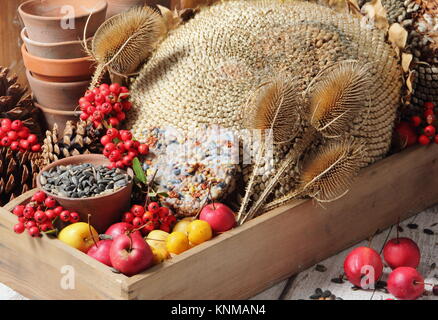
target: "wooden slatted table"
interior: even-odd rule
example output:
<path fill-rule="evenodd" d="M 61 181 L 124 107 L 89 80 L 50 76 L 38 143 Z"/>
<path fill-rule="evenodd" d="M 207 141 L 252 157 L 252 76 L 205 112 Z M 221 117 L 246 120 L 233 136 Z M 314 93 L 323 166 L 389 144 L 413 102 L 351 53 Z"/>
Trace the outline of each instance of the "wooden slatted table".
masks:
<path fill-rule="evenodd" d="M 368 246 L 368 241 L 362 241 L 361 243 L 323 261 L 319 264 L 327 268 L 327 271 L 321 272 L 314 266 L 292 277 L 277 284 L 265 291 L 252 298 L 256 300 L 261 300 L 265 299 L 272 300 L 280 299 L 284 300 L 307 299 L 313 294 L 316 288 L 320 288 L 323 290 L 329 290 L 336 296 L 346 300 L 382 300 L 393 297 L 382 290 L 353 290 L 351 284 L 346 281 L 342 284 L 333 283 L 331 280 L 343 274 L 343 262 L 348 253 L 356 246 Z M 412 239 L 419 245 L 422 255 L 420 265 L 418 269 L 421 274 L 425 277 L 425 282 L 438 284 L 438 267 L 434 267 L 438 262 L 438 205 L 426 210 L 411 218 L 400 223 L 401 228 L 400 237 L 408 237 Z M 376 250 L 381 252 L 386 241 L 396 237 L 396 225 L 376 235 L 372 240 L 371 246 Z M 421 297 L 422 300 L 438 300 L 438 296 L 433 296 L 430 291 L 431 287 L 427 287 L 429 295 Z M 386 280 L 390 269 L 385 266 L 383 280 Z M 423 232 L 425 228 L 434 231 L 435 235 L 429 235 Z M 406 225 L 413 224 L 419 225 L 417 229 L 411 229 Z"/>
<path fill-rule="evenodd" d="M 319 263 L 327 269 L 325 272 L 318 271 L 314 266 L 292 277 L 274 285 L 251 299 L 257 300 L 275 300 L 280 299 L 284 300 L 307 299 L 311 296 L 316 288 L 320 288 L 323 290 L 329 290 L 335 295 L 343 299 L 366 300 L 380 300 L 391 298 L 390 294 L 384 292 L 384 290 L 353 290 L 351 284 L 346 281 L 342 284 L 333 283 L 331 279 L 338 277 L 343 273 L 343 262 L 346 255 L 350 252 L 352 247 Z M 425 277 L 426 282 L 438 284 L 438 268 L 433 266 L 438 263 L 438 205 L 422 212 L 415 216 L 400 223 L 401 228 L 403 229 L 400 233 L 400 237 L 409 237 L 416 241 L 421 250 L 422 256 L 421 263 L 419 267 L 419 272 Z M 396 227 L 394 226 L 376 235 L 372 240 L 371 246 L 375 249 L 381 252 L 386 241 L 396 236 Z M 0 300 L 20 300 L 27 299 L 4 285 L 0 284 Z M 431 295 L 429 289 L 429 295 L 422 297 L 423 300 L 438 300 L 438 297 Z M 425 228 L 435 231 L 433 235 L 429 235 L 423 232 Z M 386 280 L 390 268 L 385 268 L 383 280 Z M 406 225 L 413 224 L 419 225 L 417 229 L 411 229 Z M 369 245 L 367 241 L 364 241 L 355 246 Z"/>

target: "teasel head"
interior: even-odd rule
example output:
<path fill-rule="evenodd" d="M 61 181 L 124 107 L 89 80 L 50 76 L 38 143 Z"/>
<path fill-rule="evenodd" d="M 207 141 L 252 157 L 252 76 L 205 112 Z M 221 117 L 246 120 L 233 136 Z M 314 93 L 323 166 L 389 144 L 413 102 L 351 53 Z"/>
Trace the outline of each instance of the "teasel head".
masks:
<path fill-rule="evenodd" d="M 295 193 L 300 196 L 308 196 L 322 202 L 327 202 L 335 200 L 343 196 L 347 192 L 350 185 L 361 168 L 360 164 L 365 151 L 365 146 L 349 140 L 347 141 L 337 142 L 333 141 L 319 149 L 306 160 L 302 168 L 298 187 Z"/>
<path fill-rule="evenodd" d="M 314 79 L 306 92 L 309 95 L 310 107 L 309 113 L 310 117 L 310 124 L 318 130 L 323 136 L 330 137 L 337 137 L 348 131 L 354 118 L 369 104 L 368 91 L 371 85 L 367 66 L 359 63 L 358 61 L 342 61 L 324 70 L 317 76 Z"/>
<path fill-rule="evenodd" d="M 294 79 L 290 79 L 284 76 L 279 77 L 264 83 L 260 85 L 252 96 L 251 96 L 243 110 L 244 126 L 249 129 L 253 129 L 262 130 L 262 134 L 271 134 L 273 139 L 274 144 L 278 144 L 287 143 L 297 136 L 301 128 L 301 111 L 302 99 L 295 84 Z"/>
<path fill-rule="evenodd" d="M 281 75 L 277 77 L 261 84 L 249 98 L 245 106 L 242 110 L 243 123 L 246 128 L 260 130 L 261 134 L 262 142 L 258 149 L 253 171 L 246 187 L 246 191 L 238 213 L 238 220 L 243 217 L 253 191 L 253 187 L 259 167 L 262 162 L 262 156 L 267 148 L 272 147 L 268 145 L 271 140 L 274 145 L 283 144 L 289 142 L 293 139 L 303 130 L 302 125 L 302 114 L 301 116 L 302 97 L 298 92 L 296 81 Z"/>
<path fill-rule="evenodd" d="M 96 32 L 91 45 L 91 54 L 97 63 L 96 71 L 92 81 L 91 87 L 95 87 L 99 82 L 103 75 L 106 71 L 119 76 L 127 76 L 135 72 L 144 61 L 148 59 L 166 33 L 166 28 L 165 23 L 161 15 L 157 11 L 147 6 L 142 7 L 136 7 L 127 11 L 112 17 L 103 23 Z"/>

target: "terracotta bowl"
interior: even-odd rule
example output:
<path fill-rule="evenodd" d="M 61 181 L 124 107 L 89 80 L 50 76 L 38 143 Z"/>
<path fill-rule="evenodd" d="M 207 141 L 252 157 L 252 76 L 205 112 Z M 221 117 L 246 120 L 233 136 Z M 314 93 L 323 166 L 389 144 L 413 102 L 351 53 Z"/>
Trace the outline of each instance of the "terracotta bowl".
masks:
<path fill-rule="evenodd" d="M 26 28 L 30 39 L 38 42 L 53 43 L 78 40 L 83 39 L 85 26 L 90 12 L 93 12 L 87 26 L 86 35 L 87 38 L 93 36 L 98 27 L 105 21 L 107 6 L 106 0 L 31 0 L 25 2 L 19 6 L 18 11 L 23 22 Z"/>
<path fill-rule="evenodd" d="M 82 96 L 89 86 L 90 81 L 68 82 L 50 82 L 34 78 L 29 70 L 26 70 L 26 75 L 36 101 L 47 108 L 63 111 L 74 111 L 77 107 L 79 98 Z"/>
<path fill-rule="evenodd" d="M 83 46 L 83 41 L 80 40 L 55 43 L 44 43 L 35 41 L 28 38 L 27 33 L 24 27 L 21 32 L 21 37 L 25 45 L 28 52 L 34 56 L 47 59 L 72 59 L 86 57 L 87 55 Z M 87 43 L 91 42 L 93 38 L 88 38 Z"/>
<path fill-rule="evenodd" d="M 65 127 L 66 122 L 71 120 L 72 121 L 76 121 L 79 119 L 80 111 L 65 111 L 54 109 L 48 108 L 36 102 L 35 101 L 35 106 L 39 108 L 42 112 L 48 128 L 50 130 L 52 129 L 55 123 L 57 124 L 59 133 L 62 133 Z"/>
<path fill-rule="evenodd" d="M 91 213 L 91 225 L 96 228 L 99 233 L 103 233 L 112 224 L 120 221 L 122 214 L 128 210 L 130 203 L 133 184 L 133 179 L 131 179 L 131 183 L 111 194 L 87 198 L 77 199 L 62 197 L 46 192 L 49 195 L 56 199 L 60 205 L 71 211 L 75 211 L 79 213 L 81 217 L 81 221 L 87 221 L 87 215 Z M 69 157 L 57 161 L 43 168 L 37 178 L 37 187 L 41 189 L 40 179 L 42 172 L 47 171 L 56 166 L 62 165 L 90 163 L 96 165 L 106 165 L 110 164 L 109 160 L 104 156 L 100 154 L 88 154 Z M 133 178 L 133 171 L 128 169 L 128 174 Z"/>
<path fill-rule="evenodd" d="M 34 56 L 27 51 L 25 46 L 23 43 L 22 50 L 23 61 L 26 68 L 31 71 L 33 76 L 38 79 L 54 82 L 69 82 L 90 80 L 94 70 L 93 62 L 90 57 L 86 57 L 73 59 L 46 59 Z"/>

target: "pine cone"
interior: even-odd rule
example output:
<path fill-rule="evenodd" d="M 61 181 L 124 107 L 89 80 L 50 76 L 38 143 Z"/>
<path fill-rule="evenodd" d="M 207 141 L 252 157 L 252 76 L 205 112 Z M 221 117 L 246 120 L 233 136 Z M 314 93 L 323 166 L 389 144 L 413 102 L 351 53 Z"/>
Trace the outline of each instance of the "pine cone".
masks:
<path fill-rule="evenodd" d="M 52 130 L 46 131 L 46 138 L 44 139 L 43 150 L 43 158 L 46 165 L 51 163 L 57 160 L 71 156 L 82 154 L 99 153 L 103 150 L 100 143 L 100 132 L 84 122 L 80 121 L 78 122 L 68 121 L 61 136 L 59 134 L 57 125 L 55 124 Z"/>
<path fill-rule="evenodd" d="M 42 128 L 43 121 L 41 112 L 38 108 L 34 106 L 29 94 L 27 94 L 27 88 L 20 85 L 17 82 L 18 77 L 15 75 L 9 76 L 9 69 L 0 66 L 0 118 L 8 118 L 12 120 L 20 120 L 30 129 L 32 133 L 36 134 L 41 138 L 43 132 Z"/>
<path fill-rule="evenodd" d="M 42 163 L 40 157 L 42 153 L 24 152 L 13 152 L 10 148 L 0 147 L 0 206 L 4 205 L 14 198 L 29 190 L 30 190 L 36 187 L 36 177 L 40 170 Z"/>
<path fill-rule="evenodd" d="M 425 102 L 432 102 L 438 105 L 438 88 L 436 84 L 438 80 L 438 29 L 435 28 L 438 24 L 438 0 L 382 0 L 383 5 L 387 11 L 390 18 L 394 18 L 392 22 L 399 22 L 408 32 L 408 39 L 405 51 L 413 55 L 413 59 L 411 67 L 414 72 L 413 89 L 412 97 L 409 104 L 404 107 L 402 117 L 407 120 L 412 116 L 422 114 Z"/>

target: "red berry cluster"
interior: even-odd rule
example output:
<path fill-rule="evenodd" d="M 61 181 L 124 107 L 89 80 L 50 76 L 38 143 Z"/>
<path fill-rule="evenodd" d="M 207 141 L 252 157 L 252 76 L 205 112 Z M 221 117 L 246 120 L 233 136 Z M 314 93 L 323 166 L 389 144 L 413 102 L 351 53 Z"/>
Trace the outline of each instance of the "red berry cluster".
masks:
<path fill-rule="evenodd" d="M 6 118 L 2 118 L 4 119 L 0 119 L 0 146 L 6 147 L 10 147 L 14 151 L 30 151 L 37 152 L 41 150 L 41 144 L 38 143 L 38 138 L 35 134 L 31 134 L 29 128 L 26 127 L 21 120 L 13 120 Z"/>
<path fill-rule="evenodd" d="M 411 117 L 410 123 L 413 128 L 417 128 L 420 132 L 419 134 L 418 141 L 421 145 L 428 145 L 432 141 L 438 144 L 438 136 L 436 133 L 436 127 L 434 124 L 436 119 L 435 110 L 434 112 L 435 105 L 431 102 L 427 102 L 423 104 L 425 109 L 423 115 L 423 119 L 419 115 Z"/>
<path fill-rule="evenodd" d="M 129 89 L 116 83 L 110 85 L 106 84 L 102 84 L 98 87 L 91 90 L 87 90 L 84 96 L 79 99 L 79 104 L 81 112 L 80 119 L 84 121 L 91 120 L 95 128 L 99 127 L 104 120 L 108 120 L 108 123 L 113 127 L 117 127 L 126 117 L 125 112 L 130 110 L 132 107 L 131 101 L 128 101 L 129 95 Z"/>
<path fill-rule="evenodd" d="M 138 141 L 134 140 L 131 132 L 127 130 L 118 130 L 114 128 L 109 128 L 106 133 L 101 139 L 101 144 L 104 146 L 103 153 L 111 162 L 110 168 L 123 168 L 131 166 L 134 159 L 136 157 L 140 154 L 141 155 L 147 155 L 149 152 L 149 146 L 146 144 L 142 144 Z"/>
<path fill-rule="evenodd" d="M 15 233 L 22 234 L 26 229 L 31 237 L 40 237 L 42 232 L 47 232 L 54 229 L 54 220 L 58 217 L 63 221 L 72 223 L 79 222 L 80 218 L 78 213 L 65 210 L 62 206 L 58 206 L 56 202 L 52 197 L 48 197 L 43 191 L 37 191 L 32 197 L 30 202 L 25 205 L 19 205 L 14 208 L 12 212 L 18 217 L 18 223 L 13 228 Z"/>
<path fill-rule="evenodd" d="M 148 206 L 146 211 L 144 207 L 140 205 L 133 205 L 129 212 L 124 213 L 122 221 L 128 223 L 132 224 L 136 228 L 144 227 L 140 230 L 145 234 L 149 233 L 150 231 L 159 229 L 169 233 L 171 229 L 176 222 L 176 217 L 172 213 L 169 208 L 165 207 L 161 207 L 157 202 L 151 202 Z"/>

